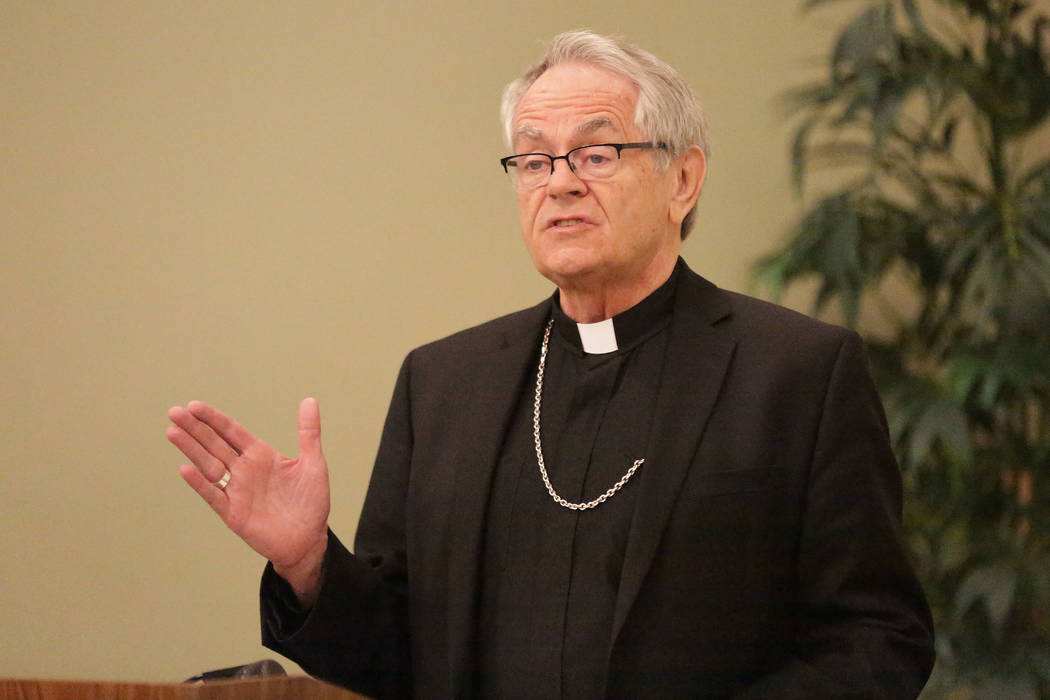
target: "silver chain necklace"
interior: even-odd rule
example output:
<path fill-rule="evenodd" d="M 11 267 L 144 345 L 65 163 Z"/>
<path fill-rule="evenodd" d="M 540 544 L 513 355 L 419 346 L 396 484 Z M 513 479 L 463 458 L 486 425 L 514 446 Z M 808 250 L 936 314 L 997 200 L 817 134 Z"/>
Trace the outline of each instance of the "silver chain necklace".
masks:
<path fill-rule="evenodd" d="M 564 507 L 574 510 L 585 510 L 592 509 L 603 503 L 624 487 L 641 465 L 645 462 L 645 458 L 637 459 L 621 478 L 610 488 L 592 501 L 577 503 L 568 502 L 557 493 L 551 483 L 546 469 L 542 452 L 540 432 L 540 422 L 542 391 L 545 365 L 553 319 L 547 323 L 542 343 L 537 375 L 534 405 L 533 427 L 534 441 L 537 460 L 543 482 L 548 492 L 555 502 Z"/>

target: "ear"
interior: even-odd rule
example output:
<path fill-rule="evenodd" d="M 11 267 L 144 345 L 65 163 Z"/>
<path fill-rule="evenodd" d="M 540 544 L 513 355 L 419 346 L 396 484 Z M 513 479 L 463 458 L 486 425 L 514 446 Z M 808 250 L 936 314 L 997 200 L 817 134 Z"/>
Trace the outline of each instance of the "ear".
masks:
<path fill-rule="evenodd" d="M 671 196 L 669 204 L 669 216 L 678 227 L 697 201 L 706 177 L 707 164 L 705 155 L 699 146 L 694 145 L 675 158 L 669 167 L 673 176 Z"/>

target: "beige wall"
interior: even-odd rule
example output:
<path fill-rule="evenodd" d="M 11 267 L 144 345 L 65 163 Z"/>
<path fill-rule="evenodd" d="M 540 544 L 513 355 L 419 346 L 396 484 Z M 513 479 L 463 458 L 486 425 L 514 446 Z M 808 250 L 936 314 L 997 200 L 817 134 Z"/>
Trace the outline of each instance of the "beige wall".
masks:
<path fill-rule="evenodd" d="M 503 153 L 496 116 L 499 91 L 556 31 L 582 26 L 625 34 L 678 67 L 706 102 L 715 136 L 715 152 L 696 230 L 684 249 L 691 266 L 726 287 L 745 288 L 748 264 L 773 245 L 799 209 L 787 186 L 787 128 L 773 98 L 810 74 L 841 9 L 802 19 L 798 0 L 707 0 L 595 3 L 470 1 L 409 3 L 338 0 L 213 2 L 0 0 L 0 252 L 2 399 L 0 422 L 0 640 L 0 676 L 178 680 L 201 670 L 260 659 L 256 594 L 261 561 L 229 533 L 178 477 L 179 454 L 163 439 L 167 406 L 197 398 L 214 402 L 286 452 L 295 450 L 294 411 L 301 396 L 319 397 L 333 482 L 333 528 L 351 539 L 396 369 L 405 353 L 417 344 L 528 304 L 549 293 L 549 285 L 534 273 L 518 236 L 513 198 L 496 162 Z"/>

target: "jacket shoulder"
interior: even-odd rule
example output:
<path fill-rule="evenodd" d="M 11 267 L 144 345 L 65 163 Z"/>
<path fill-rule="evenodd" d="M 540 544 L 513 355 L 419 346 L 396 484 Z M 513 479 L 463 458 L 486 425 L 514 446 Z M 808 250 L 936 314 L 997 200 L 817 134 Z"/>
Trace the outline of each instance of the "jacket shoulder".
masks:
<path fill-rule="evenodd" d="M 418 347 L 410 353 L 414 358 L 446 357 L 450 354 L 487 352 L 501 349 L 526 339 L 531 343 L 533 337 L 542 327 L 543 320 L 549 315 L 550 301 L 546 299 L 535 306 L 513 312 L 451 334 Z"/>
<path fill-rule="evenodd" d="M 759 333 L 768 341 L 774 341 L 780 338 L 811 338 L 824 341 L 833 340 L 842 341 L 845 336 L 853 334 L 850 330 L 774 303 L 736 292 L 722 290 L 732 310 L 732 323 L 736 331 L 746 336 L 752 333 Z"/>
<path fill-rule="evenodd" d="M 778 341 L 832 343 L 837 345 L 854 332 L 777 304 L 741 293 L 723 289 L 686 268 L 680 298 L 686 300 L 681 310 L 691 309 L 706 323 L 730 332 L 740 341 L 767 344 L 772 350 Z"/>

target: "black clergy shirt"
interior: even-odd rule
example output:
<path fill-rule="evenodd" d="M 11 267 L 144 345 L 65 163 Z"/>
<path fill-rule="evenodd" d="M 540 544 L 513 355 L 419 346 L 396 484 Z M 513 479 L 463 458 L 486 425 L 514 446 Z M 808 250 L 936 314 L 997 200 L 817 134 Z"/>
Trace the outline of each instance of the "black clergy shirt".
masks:
<path fill-rule="evenodd" d="M 484 698 L 597 698 L 604 697 L 613 613 L 640 477 L 644 470 L 659 470 L 661 465 L 646 462 L 619 492 L 592 510 L 574 511 L 555 503 L 542 482 L 535 453 L 533 433 L 534 368 L 528 391 L 522 396 L 502 448 L 489 499 L 485 531 L 477 641 L 477 691 Z M 635 460 L 644 457 L 664 358 L 678 266 L 667 282 L 643 301 L 613 318 L 618 350 L 603 354 L 585 354 L 576 323 L 562 312 L 557 292 L 552 299 L 553 324 L 544 379 L 541 416 L 542 447 L 548 475 L 557 494 L 571 502 L 590 502 L 618 482 Z"/>

